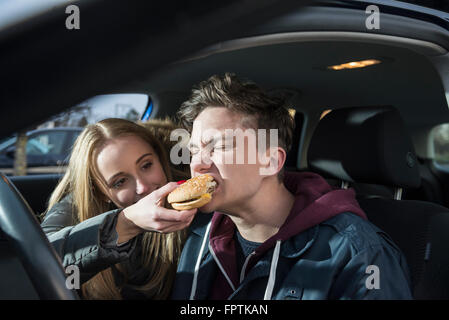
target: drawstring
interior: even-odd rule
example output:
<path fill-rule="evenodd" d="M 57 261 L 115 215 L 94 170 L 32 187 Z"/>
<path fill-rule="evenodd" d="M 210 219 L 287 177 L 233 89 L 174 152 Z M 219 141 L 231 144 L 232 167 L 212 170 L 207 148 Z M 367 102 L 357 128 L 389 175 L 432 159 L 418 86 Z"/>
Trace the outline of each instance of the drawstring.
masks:
<path fill-rule="evenodd" d="M 277 240 L 276 245 L 274 250 L 271 264 L 269 277 L 264 297 L 264 300 L 271 300 L 272 294 L 274 287 L 276 275 L 276 270 L 279 258 L 281 242 L 281 240 Z"/>
<path fill-rule="evenodd" d="M 208 234 L 211 226 L 211 222 L 210 222 L 207 227 L 203 240 L 199 254 L 197 260 L 195 267 L 193 280 L 192 285 L 191 293 L 190 296 L 190 300 L 193 300 L 195 296 L 197 286 L 197 282 L 198 274 L 202 256 L 208 239 Z"/>
<path fill-rule="evenodd" d="M 281 244 L 281 240 L 277 240 L 272 259 L 271 263 L 270 272 L 266 289 L 264 297 L 264 300 L 271 300 L 272 294 L 274 287 L 276 275 L 276 271 L 279 258 Z M 202 243 L 200 251 L 197 260 L 194 271 L 194 275 L 192 283 L 192 287 L 190 296 L 190 300 L 193 300 L 195 296 L 197 285 L 199 269 L 203 253 L 209 238 L 208 236 L 211 225 L 211 221 L 207 227 Z"/>

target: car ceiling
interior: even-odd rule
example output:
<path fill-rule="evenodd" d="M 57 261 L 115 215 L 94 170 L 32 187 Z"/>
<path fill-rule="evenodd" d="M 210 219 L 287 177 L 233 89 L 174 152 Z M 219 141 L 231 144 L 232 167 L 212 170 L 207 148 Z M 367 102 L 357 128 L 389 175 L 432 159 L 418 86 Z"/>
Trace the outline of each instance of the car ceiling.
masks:
<path fill-rule="evenodd" d="M 267 88 L 289 87 L 299 89 L 301 105 L 295 107 L 308 109 L 313 108 L 324 109 L 354 106 L 383 105 L 392 105 L 398 108 L 409 126 L 426 126 L 449 121 L 449 113 L 444 89 L 439 75 L 429 58 L 410 49 L 400 47 L 362 42 L 334 41 L 313 42 L 308 42 L 268 45 L 218 53 L 201 58 L 173 64 L 150 78 L 134 84 L 133 88 L 137 90 L 150 90 L 150 94 L 155 100 L 160 101 L 159 115 L 172 114 L 183 98 L 187 97 L 191 86 L 215 74 L 222 74 L 226 72 L 233 72 L 242 77 L 250 79 Z M 341 71 L 328 71 L 324 67 L 340 63 L 377 57 L 386 61 L 381 64 L 361 69 Z M 171 100 L 159 98 L 171 95 L 175 98 Z"/>
<path fill-rule="evenodd" d="M 15 119 L 0 126 L 0 137 L 9 135 L 18 129 L 37 123 L 94 95 L 115 92 L 149 93 L 155 103 L 155 111 L 158 115 L 173 114 L 192 86 L 212 74 L 230 71 L 251 79 L 267 87 L 293 87 L 301 91 L 301 108 L 333 108 L 357 105 L 391 104 L 397 106 L 409 125 L 424 125 L 449 121 L 447 105 L 439 76 L 431 62 L 432 58 L 403 47 L 361 42 L 328 41 L 288 43 L 265 45 L 216 53 L 208 56 L 161 67 L 215 43 L 257 35 L 295 31 L 349 31 L 366 33 L 364 4 L 358 4 L 357 9 L 328 7 L 306 8 L 301 6 L 312 1 L 300 2 L 293 0 L 275 1 L 248 0 L 243 2 L 231 1 L 225 5 L 220 1 L 210 1 L 200 10 L 194 5 L 173 6 L 173 2 L 129 1 L 125 7 L 120 0 L 97 0 L 82 8 L 84 28 L 70 33 L 64 28 L 65 12 L 58 11 L 41 18 L 0 33 L 0 42 L 5 50 L 0 51 L 1 80 L 0 93 L 0 118 Z M 395 36 L 408 35 L 415 39 L 433 42 L 448 50 L 447 20 L 441 19 L 435 24 L 428 13 L 420 20 L 406 11 L 402 17 L 395 16 L 396 8 L 383 6 L 381 33 Z M 319 68 L 338 59 L 365 57 L 374 55 L 392 59 L 390 63 L 348 72 L 330 73 Z M 327 1 L 339 6 L 341 1 Z M 148 12 L 152 13 L 153 19 L 148 19 Z M 432 107 L 432 112 L 422 112 L 427 109 Z"/>
<path fill-rule="evenodd" d="M 65 23 L 68 15 L 58 7 L 34 18 L 0 29 L 0 119 L 5 119 L 0 127 L 0 138 L 36 125 L 54 115 L 95 95 L 116 92 L 122 87 L 140 77 L 150 74 L 162 66 L 182 58 L 216 42 L 234 38 L 244 30 L 250 29 L 264 21 L 301 7 L 308 1 L 283 0 L 281 6 L 278 0 L 262 1 L 258 0 L 230 1 L 215 0 L 184 2 L 174 0 L 160 1 L 130 0 L 125 3 L 121 0 L 91 0 L 77 2 L 82 13 L 80 30 L 67 30 Z"/>

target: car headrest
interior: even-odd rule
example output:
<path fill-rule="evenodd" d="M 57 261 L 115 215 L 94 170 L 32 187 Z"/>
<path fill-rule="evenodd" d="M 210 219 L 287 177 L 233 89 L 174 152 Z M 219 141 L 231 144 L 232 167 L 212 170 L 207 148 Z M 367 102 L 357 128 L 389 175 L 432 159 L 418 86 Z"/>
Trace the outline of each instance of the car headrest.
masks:
<path fill-rule="evenodd" d="M 353 107 L 333 110 L 321 119 L 313 135 L 308 151 L 308 161 L 310 169 L 328 177 L 350 182 L 377 184 L 405 188 L 414 188 L 420 185 L 419 167 L 412 142 L 398 111 L 392 107 Z"/>

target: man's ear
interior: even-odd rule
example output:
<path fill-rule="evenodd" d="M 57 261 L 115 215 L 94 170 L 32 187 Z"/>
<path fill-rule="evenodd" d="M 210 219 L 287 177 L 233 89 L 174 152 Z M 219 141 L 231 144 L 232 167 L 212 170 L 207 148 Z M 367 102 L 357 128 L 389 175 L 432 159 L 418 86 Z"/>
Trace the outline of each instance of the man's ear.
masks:
<path fill-rule="evenodd" d="M 270 148 L 270 149 L 266 151 L 266 158 L 270 160 L 266 162 L 266 163 L 262 165 L 259 171 L 260 175 L 277 175 L 282 169 L 285 163 L 286 159 L 286 153 L 284 149 L 280 147 L 276 147 L 274 148 Z"/>

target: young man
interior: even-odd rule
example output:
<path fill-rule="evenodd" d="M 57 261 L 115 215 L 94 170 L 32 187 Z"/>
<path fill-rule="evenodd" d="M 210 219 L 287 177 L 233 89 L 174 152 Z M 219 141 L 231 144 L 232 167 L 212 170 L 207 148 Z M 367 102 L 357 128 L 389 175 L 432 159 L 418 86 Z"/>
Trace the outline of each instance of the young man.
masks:
<path fill-rule="evenodd" d="M 181 256 L 172 297 L 176 299 L 411 299 L 408 270 L 400 250 L 389 240 L 378 234 L 379 230 L 369 222 L 355 199 L 354 190 L 335 190 L 319 175 L 312 173 L 284 173 L 283 166 L 292 140 L 293 121 L 289 113 L 278 100 L 268 96 L 263 90 L 254 84 L 242 82 L 230 73 L 222 77 L 214 76 L 198 85 L 188 101 L 184 102 L 179 113 L 182 123 L 191 130 L 190 150 L 192 154 L 191 167 L 192 176 L 208 173 L 218 184 L 211 201 L 201 208 L 201 212 L 214 212 L 209 214 L 199 213 L 190 228 L 190 233 Z"/>

